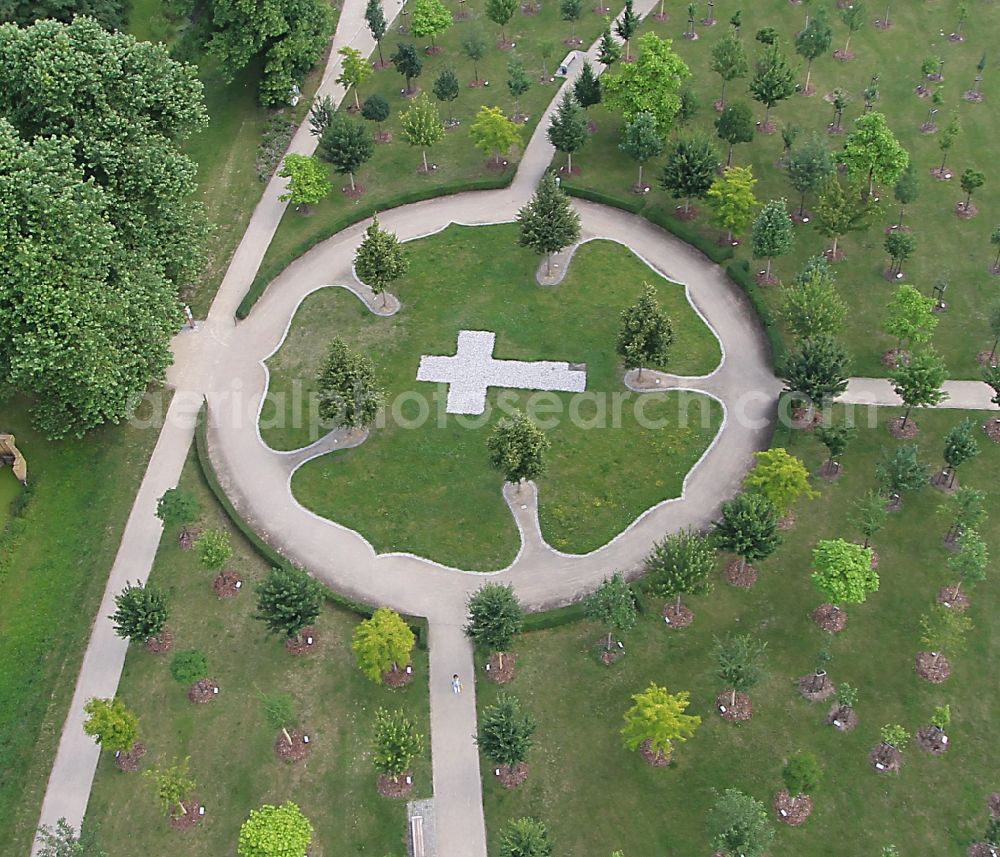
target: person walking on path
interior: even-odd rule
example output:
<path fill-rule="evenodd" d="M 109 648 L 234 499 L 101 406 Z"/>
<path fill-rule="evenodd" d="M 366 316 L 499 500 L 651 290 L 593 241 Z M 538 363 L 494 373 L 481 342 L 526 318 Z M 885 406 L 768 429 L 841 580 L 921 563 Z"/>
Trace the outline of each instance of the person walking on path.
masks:
<path fill-rule="evenodd" d="M 453 674 L 452 685 L 453 693 L 457 695 L 462 692 L 462 683 L 458 675 L 459 674 Z"/>

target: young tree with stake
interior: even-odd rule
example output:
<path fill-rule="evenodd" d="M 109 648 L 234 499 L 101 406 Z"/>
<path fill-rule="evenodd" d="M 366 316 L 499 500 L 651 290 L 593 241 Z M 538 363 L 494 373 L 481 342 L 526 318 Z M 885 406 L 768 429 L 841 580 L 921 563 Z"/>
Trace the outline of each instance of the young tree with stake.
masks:
<path fill-rule="evenodd" d="M 840 604 L 863 604 L 870 593 L 878 591 L 879 577 L 872 567 L 872 550 L 841 539 L 819 541 L 813 550 L 811 579 L 817 588 L 827 599 L 834 612 L 840 612 Z"/>
<path fill-rule="evenodd" d="M 734 242 L 733 236 L 735 232 L 743 232 L 753 221 L 760 204 L 752 190 L 758 181 L 753 176 L 751 167 L 730 167 L 725 169 L 721 177 L 716 177 L 706 193 L 706 201 L 710 210 L 710 219 L 713 224 L 726 231 L 725 242 L 731 246 Z"/>
<path fill-rule="evenodd" d="M 379 57 L 379 61 L 378 68 L 385 68 L 387 64 L 384 60 L 381 50 L 381 41 L 384 37 L 388 27 L 381 4 L 381 0 L 368 0 L 365 13 L 365 20 L 376 45 Z"/>
<path fill-rule="evenodd" d="M 566 172 L 568 176 L 573 174 L 572 157 L 573 153 L 581 149 L 588 139 L 586 116 L 571 91 L 567 91 L 560 103 L 547 131 L 548 139 L 556 149 L 567 156 Z"/>
<path fill-rule="evenodd" d="M 929 648 L 929 670 L 936 670 L 940 665 L 941 659 L 946 657 L 946 653 L 954 655 L 964 650 L 966 643 L 966 636 L 973 627 L 973 622 L 967 614 L 943 605 L 937 605 L 921 616 L 920 623 L 921 633 L 920 642 Z"/>
<path fill-rule="evenodd" d="M 623 128 L 623 134 L 619 149 L 638 163 L 639 172 L 638 181 L 634 187 L 635 192 L 643 192 L 646 187 L 643 182 L 643 167 L 647 161 L 662 154 L 663 148 L 663 141 L 656 127 L 656 120 L 652 113 L 643 112 L 638 114 L 631 122 L 626 122 Z"/>
<path fill-rule="evenodd" d="M 893 228 L 898 230 L 902 229 L 906 206 L 911 205 L 919 197 L 919 185 L 915 166 L 910 161 L 894 186 L 894 198 L 900 205 L 897 221 Z"/>
<path fill-rule="evenodd" d="M 838 161 L 846 167 L 849 177 L 856 182 L 863 182 L 867 189 L 866 196 L 872 197 L 876 184 L 885 185 L 895 183 L 905 169 L 909 161 L 909 155 L 890 130 L 884 115 L 877 112 L 871 112 L 860 117 L 855 124 L 855 129 L 847 138 Z"/>
<path fill-rule="evenodd" d="M 763 675 L 763 666 L 767 643 L 756 639 L 749 634 L 730 634 L 720 638 L 714 637 L 714 654 L 718 665 L 716 673 L 730 690 L 729 706 L 735 706 L 738 692 L 744 694 L 758 684 Z"/>
<path fill-rule="evenodd" d="M 373 139 L 361 123 L 351 119 L 344 112 L 336 112 L 321 135 L 318 147 L 321 157 L 333 165 L 335 171 L 341 175 L 348 174 L 352 193 L 359 189 L 355 181 L 355 172 L 372 157 L 374 150 Z"/>
<path fill-rule="evenodd" d="M 820 425 L 816 431 L 816 436 L 827 449 L 828 455 L 827 461 L 824 465 L 823 471 L 828 474 L 840 473 L 840 459 L 849 444 L 856 436 L 857 432 L 855 428 L 846 424 Z"/>
<path fill-rule="evenodd" d="M 710 68 L 722 78 L 723 83 L 720 98 L 715 105 L 717 110 L 725 109 L 726 103 L 725 99 L 727 85 L 732 81 L 746 77 L 749 72 L 749 63 L 745 49 L 737 31 L 733 29 L 728 32 L 713 47 Z"/>
<path fill-rule="evenodd" d="M 421 149 L 422 157 L 422 172 L 426 174 L 431 172 L 427 157 L 427 150 L 441 141 L 444 136 L 444 129 L 436 105 L 427 98 L 426 93 L 421 93 L 400 119 L 403 138 L 409 145 Z"/>
<path fill-rule="evenodd" d="M 288 729 L 296 726 L 296 719 L 293 699 L 288 693 L 276 693 L 268 695 L 262 695 L 262 702 L 265 718 L 269 726 L 280 731 L 288 747 L 292 746 L 294 742 Z"/>
<path fill-rule="evenodd" d="M 577 25 L 582 14 L 583 8 L 582 0 L 560 0 L 559 9 L 561 19 L 572 24 L 572 35 L 569 43 L 575 46 L 583 43 L 577 37 Z"/>
<path fill-rule="evenodd" d="M 987 495 L 983 491 L 966 486 L 962 486 L 946 499 L 944 503 L 937 510 L 949 519 L 949 525 L 944 539 L 947 544 L 952 544 L 964 533 L 969 530 L 976 530 L 986 519 L 985 500 Z"/>
<path fill-rule="evenodd" d="M 490 157 L 490 163 L 501 167 L 502 158 L 512 147 L 521 143 L 521 134 L 517 125 L 508 118 L 500 108 L 483 106 L 479 111 L 469 129 L 473 144 L 485 155 Z"/>
<path fill-rule="evenodd" d="M 960 184 L 962 189 L 967 195 L 965 200 L 959 203 L 957 209 L 959 213 L 969 217 L 974 216 L 976 210 L 971 204 L 971 197 L 974 191 L 983 186 L 985 182 L 985 173 L 976 169 L 968 168 L 962 172 L 960 179 Z"/>
<path fill-rule="evenodd" d="M 578 240 L 580 233 L 580 217 L 573 209 L 564 191 L 559 187 L 553 174 L 547 171 L 543 176 L 531 200 L 518 213 L 517 221 L 520 227 L 519 244 L 529 248 L 546 258 L 546 276 L 551 276 L 551 256 Z"/>
<path fill-rule="evenodd" d="M 102 749 L 118 753 L 128 753 L 134 748 L 138 734 L 138 716 L 124 705 L 120 699 L 95 698 L 88 699 L 84 706 L 85 720 L 83 724 L 84 733 L 93 738 Z"/>
<path fill-rule="evenodd" d="M 839 240 L 851 232 L 866 229 L 874 206 L 870 202 L 851 187 L 846 187 L 833 172 L 820 187 L 815 214 L 817 230 L 824 236 L 833 240 L 832 248 L 825 254 L 831 262 L 839 261 L 844 257 L 838 250 Z"/>
<path fill-rule="evenodd" d="M 376 214 L 369 226 L 355 256 L 354 265 L 356 274 L 372 291 L 374 295 L 383 295 L 382 306 L 386 305 L 385 293 L 388 287 L 407 273 L 410 264 L 395 234 L 381 228 Z"/>
<path fill-rule="evenodd" d="M 466 634 L 477 644 L 496 654 L 498 658 L 498 666 L 502 670 L 504 665 L 503 660 L 505 653 L 510 649 L 514 637 L 523 630 L 524 614 L 512 586 L 492 583 L 487 583 L 469 597 L 467 604 L 468 612 L 468 622 L 464 629 Z"/>
<path fill-rule="evenodd" d="M 622 57 L 622 51 L 620 46 L 617 41 L 613 38 L 610 26 L 609 24 L 605 29 L 599 44 L 598 56 L 598 60 L 607 70 L 616 62 L 620 61 Z"/>
<path fill-rule="evenodd" d="M 744 486 L 747 491 L 764 496 L 772 505 L 779 516 L 783 518 L 787 516 L 795 502 L 801 497 L 814 498 L 819 495 L 810 485 L 808 471 L 803 462 L 780 447 L 754 452 L 755 464 L 744 480 Z"/>
<path fill-rule="evenodd" d="M 184 816 L 188 814 L 188 807 L 184 805 L 189 803 L 196 787 L 195 781 L 190 776 L 189 764 L 191 760 L 187 757 L 168 765 L 157 767 L 144 772 L 144 776 L 152 782 L 155 793 L 164 813 L 170 816 Z M 247 857 L 254 857 L 248 853 Z"/>
<path fill-rule="evenodd" d="M 947 603 L 960 604 L 961 586 L 971 587 L 986 580 L 989 563 L 988 547 L 976 530 L 967 529 L 957 539 L 959 551 L 948 559 L 947 566 L 949 573 L 959 581 L 946 592 Z M 961 603 L 968 603 L 967 595 Z"/>
<path fill-rule="evenodd" d="M 459 80 L 453 68 L 444 68 L 434 82 L 432 91 L 436 99 L 443 103 L 452 104 L 458 97 L 460 89 Z M 449 112 L 449 117 L 445 122 L 446 126 L 453 127 L 458 124 L 452 112 Z"/>
<path fill-rule="evenodd" d="M 507 89 L 514 101 L 514 111 L 511 119 L 515 122 L 523 121 L 519 108 L 519 100 L 530 88 L 530 80 L 525 70 L 523 62 L 519 56 L 513 55 L 507 63 Z"/>
<path fill-rule="evenodd" d="M 351 47 L 344 47 L 337 51 L 341 59 L 341 74 L 335 81 L 349 91 L 354 88 L 354 109 L 360 112 L 359 88 L 373 73 L 372 67 L 361 52 Z"/>
<path fill-rule="evenodd" d="M 898 278 L 902 276 L 902 265 L 916 251 L 916 239 L 910 232 L 893 231 L 886 236 L 884 247 L 890 258 L 890 266 L 887 272 L 887 276 Z"/>
<path fill-rule="evenodd" d="M 784 198 L 766 202 L 752 225 L 751 238 L 751 251 L 754 259 L 767 258 L 766 269 L 760 275 L 762 283 L 772 281 L 771 268 L 773 259 L 786 254 L 791 248 L 793 241 L 793 227 Z"/>
<path fill-rule="evenodd" d="M 944 178 L 946 160 L 948 155 L 961 131 L 961 127 L 959 117 L 957 111 L 952 115 L 940 134 L 938 141 L 938 146 L 942 153 L 942 160 L 940 165 L 935 172 L 940 177 Z"/>
<path fill-rule="evenodd" d="M 980 450 L 974 434 L 977 425 L 971 418 L 966 418 L 950 430 L 945 437 L 943 455 L 946 467 L 945 472 L 948 488 L 954 488 L 958 467 L 977 456 Z"/>
<path fill-rule="evenodd" d="M 532 737 L 537 727 L 536 721 L 528 712 L 524 711 L 517 699 L 501 692 L 495 703 L 484 708 L 476 740 L 477 745 L 490 760 L 511 775 L 524 763 L 532 744 Z M 520 779 L 515 781 L 520 785 Z"/>
<path fill-rule="evenodd" d="M 700 595 L 710 592 L 713 585 L 710 577 L 714 571 L 717 559 L 716 551 L 711 539 L 688 528 L 669 535 L 656 543 L 644 562 L 645 575 L 650 591 L 661 597 L 676 599 L 672 612 L 675 617 L 680 617 L 684 608 L 688 617 L 692 614 L 682 606 L 682 595 Z"/>
<path fill-rule="evenodd" d="M 667 688 L 651 682 L 646 690 L 632 695 L 633 704 L 624 715 L 624 725 L 621 731 L 625 748 L 631 751 L 641 750 L 662 760 L 669 760 L 675 742 L 683 742 L 692 737 L 702 721 L 699 716 L 685 713 L 689 705 L 689 692 L 670 694 Z"/>
<path fill-rule="evenodd" d="M 736 554 L 740 559 L 739 572 L 744 574 L 749 563 L 764 559 L 772 554 L 781 543 L 782 539 L 778 531 L 778 517 L 773 505 L 765 496 L 753 493 L 744 493 L 723 504 L 721 518 L 715 524 L 715 543 L 723 550 Z"/>
<path fill-rule="evenodd" d="M 440 49 L 436 46 L 435 38 L 450 29 L 454 22 L 452 14 L 440 0 L 415 0 L 410 21 L 410 27 L 412 34 L 418 38 L 430 37 L 431 45 L 427 50 L 428 54 L 437 54 Z"/>
<path fill-rule="evenodd" d="M 882 328 L 885 333 L 897 339 L 897 351 L 928 342 L 938 324 L 938 316 L 934 311 L 934 298 L 922 295 L 914 286 L 903 284 L 898 286 L 886 309 L 886 317 Z"/>
<path fill-rule="evenodd" d="M 424 738 L 417 730 L 415 725 L 401 709 L 391 712 L 379 707 L 375 716 L 374 743 L 374 764 L 377 770 L 395 784 L 408 772 L 415 757 L 424 751 Z"/>
<path fill-rule="evenodd" d="M 897 509 L 901 502 L 902 492 L 919 490 L 929 482 L 929 470 L 919 459 L 917 447 L 911 444 L 899 446 L 892 454 L 883 451 L 883 456 L 876 465 L 875 473 L 877 482 L 890 499 L 895 502 Z"/>
<path fill-rule="evenodd" d="M 637 612 L 634 593 L 620 573 L 616 572 L 613 576 L 605 580 L 585 602 L 587 616 L 608 628 L 605 652 L 610 654 L 616 633 L 619 637 L 634 628 L 637 618 Z"/>
<path fill-rule="evenodd" d="M 765 807 L 761 802 L 735 789 L 726 789 L 710 810 L 707 821 L 712 838 L 711 843 L 713 849 L 726 857 L 762 857 L 773 838 L 774 832 Z"/>
<path fill-rule="evenodd" d="M 786 161 L 787 172 L 791 185 L 800 195 L 800 203 L 798 211 L 798 218 L 803 221 L 807 215 L 804 208 L 806 194 L 816 192 L 831 175 L 835 168 L 832 157 L 825 143 L 818 135 L 814 135 L 792 150 Z"/>
<path fill-rule="evenodd" d="M 849 50 L 851 40 L 854 34 L 860 30 L 866 21 L 866 10 L 864 4 L 860 2 L 854 2 L 841 9 L 841 19 L 847 29 L 848 33 L 844 48 L 834 53 L 834 58 L 844 61 L 854 60 L 854 55 Z"/>
<path fill-rule="evenodd" d="M 287 191 L 278 198 L 282 202 L 292 202 L 299 209 L 308 210 L 310 206 L 317 204 L 330 194 L 332 188 L 327 169 L 317 157 L 291 153 L 285 156 L 281 170 L 276 174 L 280 177 L 289 179 Z"/>
<path fill-rule="evenodd" d="M 496 469 L 502 472 L 506 481 L 516 485 L 519 492 L 524 481 L 536 479 L 545 472 L 545 454 L 550 446 L 550 442 L 542 431 L 522 411 L 515 411 L 512 415 L 499 420 L 487 440 L 490 464 Z"/>
<path fill-rule="evenodd" d="M 201 511 L 200 504 L 195 495 L 176 487 L 166 490 L 157 503 L 156 515 L 163 523 L 165 529 L 172 530 L 177 527 L 181 528 L 181 539 L 189 536 L 189 527 L 200 517 Z"/>
<path fill-rule="evenodd" d="M 796 275 L 791 285 L 783 289 L 780 313 L 790 334 L 799 341 L 821 336 L 832 337 L 840 333 L 846 320 L 847 306 L 836 289 L 832 272 L 825 257 L 820 256 L 811 258 L 805 268 Z"/>
<path fill-rule="evenodd" d="M 735 144 L 752 142 L 754 138 L 754 121 L 751 107 L 746 102 L 736 101 L 726 106 L 714 122 L 718 137 L 728 144 L 728 150 L 726 166 L 731 166 L 733 150 Z"/>
<path fill-rule="evenodd" d="M 808 96 L 813 94 L 815 90 L 811 85 L 811 69 L 814 61 L 829 51 L 832 43 L 832 30 L 825 9 L 821 7 L 816 14 L 811 16 L 808 24 L 795 38 L 795 51 L 807 61 L 807 72 L 802 94 Z"/>
<path fill-rule="evenodd" d="M 374 122 L 378 129 L 374 136 L 375 142 L 389 142 L 391 134 L 382 131 L 382 124 L 389 118 L 391 110 L 389 103 L 384 97 L 375 94 L 368 97 L 362 104 L 361 115 L 366 121 Z"/>
<path fill-rule="evenodd" d="M 875 490 L 871 490 L 854 501 L 851 521 L 864 538 L 862 547 L 866 549 L 870 547 L 871 540 L 884 525 L 888 514 L 886 506 L 885 497 Z"/>
<path fill-rule="evenodd" d="M 798 349 L 787 357 L 782 368 L 781 376 L 785 381 L 785 391 L 811 411 L 817 409 L 824 411 L 829 407 L 831 401 L 846 390 L 851 360 L 845 349 L 831 337 L 819 335 L 805 340 Z"/>
<path fill-rule="evenodd" d="M 638 369 L 637 379 L 641 379 L 643 365 L 665 366 L 673 338 L 673 330 L 670 320 L 661 309 L 657 300 L 655 287 L 644 283 L 642 295 L 636 303 L 621 312 L 621 326 L 616 343 L 616 352 L 622 357 L 627 369 Z"/>
<path fill-rule="evenodd" d="M 614 27 L 615 33 L 624 43 L 624 63 L 632 62 L 629 51 L 630 42 L 631 38 L 635 35 L 641 20 L 634 10 L 634 0 L 625 0 L 624 8 L 622 13 L 615 23 Z"/>
<path fill-rule="evenodd" d="M 462 51 L 467 58 L 473 62 L 474 68 L 474 74 L 473 85 L 477 85 L 481 83 L 478 73 L 478 62 L 482 60 L 485 55 L 487 44 L 485 39 L 477 29 L 472 29 L 463 37 L 461 45 Z"/>
<path fill-rule="evenodd" d="M 501 35 L 500 47 L 505 48 L 509 45 L 505 33 L 505 28 L 512 18 L 517 7 L 517 0 L 486 0 L 485 9 L 486 15 L 488 19 L 499 26 Z"/>
<path fill-rule="evenodd" d="M 796 805 L 799 799 L 809 796 L 818 786 L 822 777 L 822 769 L 818 759 L 814 754 L 806 752 L 800 752 L 789 758 L 782 770 L 782 780 L 791 800 L 792 806 Z"/>
<path fill-rule="evenodd" d="M 405 88 L 403 92 L 404 97 L 411 97 L 416 92 L 411 82 L 422 74 L 423 62 L 413 45 L 408 43 L 400 43 L 390 59 L 396 69 L 405 79 Z"/>
<path fill-rule="evenodd" d="M 765 115 L 760 129 L 766 133 L 773 130 L 770 120 L 770 112 L 776 104 L 790 97 L 795 91 L 795 72 L 789 64 L 787 58 L 777 44 L 765 44 L 755 64 L 755 71 L 749 86 L 751 96 L 765 107 Z"/>
<path fill-rule="evenodd" d="M 909 361 L 898 365 L 889 379 L 894 391 L 902 400 L 906 408 L 903 418 L 899 425 L 900 431 L 906 428 L 913 407 L 927 407 L 937 405 L 947 397 L 942 388 L 946 376 L 946 369 L 942 360 L 932 348 L 928 347 L 922 351 L 912 355 Z"/>

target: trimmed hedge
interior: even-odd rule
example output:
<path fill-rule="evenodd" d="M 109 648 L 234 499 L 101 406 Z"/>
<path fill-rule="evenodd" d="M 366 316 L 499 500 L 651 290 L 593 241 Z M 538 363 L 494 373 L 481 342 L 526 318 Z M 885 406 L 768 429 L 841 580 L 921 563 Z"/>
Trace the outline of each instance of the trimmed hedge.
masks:
<path fill-rule="evenodd" d="M 775 370 L 779 371 L 787 355 L 787 349 L 777 325 L 777 320 L 762 296 L 760 288 L 756 283 L 750 271 L 749 261 L 744 260 L 727 266 L 726 271 L 728 275 L 746 294 L 759 318 L 769 342 L 772 360 Z"/>
<path fill-rule="evenodd" d="M 271 565 L 277 567 L 291 567 L 292 563 L 261 538 L 235 508 L 222 486 L 211 462 L 207 445 L 207 407 L 203 404 L 199 414 L 196 432 L 196 453 L 201 472 L 209 488 L 234 526 L 238 529 L 260 556 Z M 324 585 L 324 595 L 330 603 L 354 613 L 364 618 L 370 618 L 376 607 L 347 598 Z M 428 620 L 420 617 L 404 616 L 405 620 L 415 634 L 418 646 L 422 649 L 427 649 Z"/>
<path fill-rule="evenodd" d="M 668 212 L 658 208 L 648 206 L 646 198 L 638 196 L 634 199 L 627 199 L 591 189 L 564 183 L 563 187 L 568 195 L 623 210 L 642 217 L 693 246 L 717 264 L 730 260 L 734 255 L 731 247 L 720 246 L 700 233 L 697 228 L 673 217 Z"/>
<path fill-rule="evenodd" d="M 365 202 L 335 221 L 328 229 L 304 239 L 288 252 L 265 262 L 261 267 L 235 313 L 240 321 L 246 318 L 272 281 L 294 261 L 321 242 L 351 226 L 367 219 L 377 213 L 421 201 L 470 191 L 499 189 L 509 186 L 513 176 L 513 171 L 508 175 L 465 181 L 443 186 L 431 186 L 410 191 L 378 201 Z"/>

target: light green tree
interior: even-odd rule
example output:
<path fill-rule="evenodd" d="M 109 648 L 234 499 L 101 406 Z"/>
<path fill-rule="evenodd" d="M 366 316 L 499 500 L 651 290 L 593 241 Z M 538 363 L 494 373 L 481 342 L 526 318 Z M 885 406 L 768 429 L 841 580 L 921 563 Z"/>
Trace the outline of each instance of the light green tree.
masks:
<path fill-rule="evenodd" d="M 373 69 L 367 59 L 359 50 L 346 46 L 337 51 L 341 58 L 341 73 L 335 81 L 347 90 L 354 88 L 355 109 L 360 111 L 359 91 L 360 87 L 373 73 Z"/>
<path fill-rule="evenodd" d="M 748 491 L 758 493 L 767 498 L 780 516 L 785 516 L 800 497 L 812 498 L 819 495 L 810 485 L 808 469 L 800 459 L 788 453 L 784 448 L 775 447 L 754 453 L 755 465 L 743 482 Z"/>
<path fill-rule="evenodd" d="M 879 585 L 879 576 L 872 568 L 872 550 L 841 539 L 819 541 L 813 549 L 811 579 L 820 591 L 837 610 L 841 604 L 863 604 L 870 593 L 878 591 Z"/>
<path fill-rule="evenodd" d="M 375 716 L 374 747 L 374 765 L 378 771 L 396 782 L 409 770 L 415 757 L 424 751 L 424 739 L 413 723 L 401 709 L 391 712 L 379 707 Z"/>
<path fill-rule="evenodd" d="M 621 732 L 626 749 L 634 751 L 645 745 L 653 752 L 670 757 L 674 742 L 682 742 L 693 736 L 701 721 L 700 716 L 685 714 L 689 704 L 689 692 L 670 694 L 667 688 L 651 682 L 646 690 L 632 695 L 633 705 L 624 715 L 624 725 Z"/>
<path fill-rule="evenodd" d="M 752 167 L 727 167 L 722 176 L 715 178 L 706 193 L 706 200 L 711 212 L 711 222 L 725 230 L 727 243 L 732 244 L 734 233 L 742 232 L 751 224 L 760 205 L 753 191 L 757 182 L 752 173 Z"/>
<path fill-rule="evenodd" d="M 728 31 L 713 47 L 710 69 L 721 76 L 723 83 L 718 105 L 724 108 L 725 104 L 726 89 L 729 82 L 745 77 L 749 72 L 749 64 L 746 52 L 738 32 L 735 28 Z"/>
<path fill-rule="evenodd" d="M 170 815 L 176 814 L 187 815 L 185 803 L 189 802 L 196 787 L 195 781 L 190 776 L 190 759 L 188 757 L 164 766 L 159 766 L 144 772 L 144 776 L 152 782 L 155 794 L 164 813 Z"/>
<path fill-rule="evenodd" d="M 410 19 L 410 31 L 418 38 L 430 37 L 431 43 L 431 53 L 437 53 L 436 37 L 447 31 L 455 23 L 452 14 L 440 0 L 415 0 Z"/>
<path fill-rule="evenodd" d="M 317 157 L 291 153 L 285 156 L 283 164 L 277 176 L 289 179 L 287 191 L 278 198 L 281 202 L 291 201 L 298 208 L 317 204 L 332 192 L 332 186 L 327 169 Z"/>
<path fill-rule="evenodd" d="M 500 108 L 483 106 L 478 112 L 469 130 L 475 147 L 491 158 L 493 163 L 500 164 L 503 155 L 509 152 L 511 148 L 521 143 L 521 132 L 517 125 L 508 118 Z"/>
<path fill-rule="evenodd" d="M 930 339 L 938 323 L 938 317 L 934 312 L 935 300 L 931 297 L 922 295 L 914 286 L 902 284 L 897 287 L 886 309 L 886 316 L 883 326 L 883 331 L 897 339 L 897 345 L 899 349 L 925 343 Z"/>
<path fill-rule="evenodd" d="M 409 664 L 415 642 L 415 637 L 411 629 L 399 614 L 389 608 L 380 608 L 375 610 L 370 618 L 359 623 L 353 632 L 352 645 L 359 667 L 364 674 L 375 683 L 382 683 L 384 673 L 397 671 L 401 665 Z"/>
<path fill-rule="evenodd" d="M 227 531 L 220 529 L 209 529 L 202 532 L 196 544 L 196 551 L 201 564 L 210 570 L 220 571 L 233 556 L 233 550 L 230 536 Z"/>
<path fill-rule="evenodd" d="M 251 811 L 246 821 L 241 825 L 237 850 L 239 857 L 300 857 L 307 852 L 313 839 L 313 826 L 297 805 L 289 801 L 279 806 L 267 804 Z"/>
<path fill-rule="evenodd" d="M 641 112 L 651 113 L 655 117 L 658 133 L 665 139 L 673 127 L 675 117 L 681 106 L 680 92 L 684 81 L 691 75 L 688 67 L 672 49 L 670 40 L 660 39 L 655 33 L 647 32 L 639 38 L 640 53 L 636 62 L 624 65 L 620 71 L 615 73 L 605 73 L 602 77 L 604 101 L 610 108 L 621 112 L 626 121 L 632 121 Z"/>
<path fill-rule="evenodd" d="M 792 284 L 782 290 L 781 316 L 792 336 L 801 341 L 818 336 L 835 336 L 842 331 L 847 314 L 847 304 L 840 296 L 834 284 L 832 274 L 823 257 L 815 257 L 822 263 L 803 272 L 795 278 Z"/>
<path fill-rule="evenodd" d="M 968 529 L 956 538 L 960 550 L 948 559 L 947 564 L 948 570 L 958 578 L 958 582 L 952 587 L 952 599 L 956 598 L 960 592 L 962 585 L 972 586 L 984 581 L 987 576 L 986 572 L 989 565 L 989 553 L 987 545 L 976 530 Z"/>
<path fill-rule="evenodd" d="M 93 738 L 102 749 L 118 752 L 130 752 L 136 741 L 138 732 L 138 716 L 119 699 L 95 698 L 88 699 L 84 706 L 85 720 L 83 726 L 84 733 Z"/>
<path fill-rule="evenodd" d="M 876 184 L 893 185 L 905 169 L 909 161 L 909 155 L 890 130 L 884 114 L 877 112 L 863 114 L 856 122 L 855 130 L 848 135 L 838 161 L 847 167 L 848 175 L 856 182 L 863 182 L 867 187 L 867 197 L 872 195 Z"/>
<path fill-rule="evenodd" d="M 423 162 L 423 173 L 430 173 L 430 168 L 427 159 L 427 149 L 432 147 L 441 141 L 444 136 L 444 129 L 437 106 L 427 97 L 426 93 L 421 93 L 406 112 L 400 118 L 403 138 L 410 145 L 421 149 Z"/>
<path fill-rule="evenodd" d="M 509 23 L 515 12 L 518 6 L 517 0 L 486 0 L 485 8 L 485 12 L 488 19 L 500 27 L 501 35 L 501 43 L 506 45 L 505 26 Z"/>
<path fill-rule="evenodd" d="M 964 649 L 967 635 L 973 628 L 972 620 L 967 614 L 943 605 L 937 605 L 922 615 L 920 620 L 921 634 L 920 642 L 930 649 L 932 668 L 936 667 L 944 653 L 955 655 Z"/>

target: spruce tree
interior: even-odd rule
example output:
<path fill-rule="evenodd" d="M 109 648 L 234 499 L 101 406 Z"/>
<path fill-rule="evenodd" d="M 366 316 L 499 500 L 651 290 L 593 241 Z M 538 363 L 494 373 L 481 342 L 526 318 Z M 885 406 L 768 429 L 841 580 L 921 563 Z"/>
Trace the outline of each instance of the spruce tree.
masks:
<path fill-rule="evenodd" d="M 616 62 L 621 60 L 622 53 L 621 48 L 616 40 L 612 36 L 610 25 L 605 28 L 605 29 L 600 41 L 598 53 L 598 61 L 607 69 Z"/>
<path fill-rule="evenodd" d="M 580 217 L 573 209 L 566 194 L 558 186 L 552 173 L 547 171 L 532 198 L 518 213 L 517 221 L 520 227 L 519 245 L 531 248 L 537 254 L 546 256 L 546 276 L 551 275 L 551 254 L 558 252 L 576 241 L 580 234 Z"/>
<path fill-rule="evenodd" d="M 803 341 L 799 349 L 788 356 L 782 369 L 782 377 L 785 381 L 785 390 L 794 398 L 805 403 L 806 407 L 825 409 L 833 399 L 846 389 L 850 365 L 850 359 L 845 349 L 830 336 L 817 335 Z"/>
<path fill-rule="evenodd" d="M 262 620 L 270 633 L 281 634 L 290 639 L 296 639 L 304 628 L 315 621 L 321 609 L 322 586 L 301 569 L 290 567 L 273 568 L 257 588 L 257 618 Z"/>
<path fill-rule="evenodd" d="M 740 559 L 740 571 L 745 570 L 747 564 L 769 557 L 782 542 L 777 526 L 778 518 L 773 504 L 762 495 L 754 493 L 744 493 L 723 504 L 721 518 L 715 525 L 715 538 L 719 548 L 736 554 Z"/>
<path fill-rule="evenodd" d="M 354 265 L 357 276 L 371 289 L 374 294 L 383 296 L 382 306 L 386 306 L 385 293 L 388 286 L 406 274 L 410 265 L 395 234 L 381 229 L 376 215 L 369 226 L 355 256 Z"/>
<path fill-rule="evenodd" d="M 585 114 L 571 92 L 567 91 L 562 99 L 547 131 L 547 138 L 557 150 L 567 155 L 567 174 L 571 175 L 573 171 L 572 162 L 573 153 L 581 149 L 588 139 Z"/>
<path fill-rule="evenodd" d="M 624 43 L 624 58 L 627 63 L 630 59 L 629 54 L 629 47 L 631 38 L 635 35 L 641 20 L 634 10 L 634 0 L 625 0 L 624 8 L 622 13 L 615 23 L 614 27 L 615 33 Z"/>
<path fill-rule="evenodd" d="M 384 68 L 386 64 L 383 58 L 381 50 L 381 41 L 385 36 L 387 29 L 387 23 L 382 9 L 381 0 L 368 0 L 365 13 L 365 20 L 376 45 L 379 56 L 379 67 Z"/>
<path fill-rule="evenodd" d="M 164 627 L 168 616 L 168 612 L 165 595 L 159 588 L 152 584 L 143 585 L 139 581 L 135 584 L 128 584 L 115 598 L 116 611 L 109 617 L 114 624 L 114 631 L 119 637 L 141 643 L 145 643 L 160 634 Z"/>
<path fill-rule="evenodd" d="M 600 79 L 595 73 L 589 60 L 585 60 L 580 74 L 573 86 L 573 93 L 580 106 L 586 109 L 601 102 L 603 96 Z"/>
<path fill-rule="evenodd" d="M 486 707 L 483 711 L 476 741 L 483 753 L 494 763 L 508 769 L 512 769 L 524 762 L 532 743 L 532 737 L 537 725 L 535 720 L 528 712 L 524 711 L 517 699 L 502 692 L 498 696 L 496 702 Z"/>
<path fill-rule="evenodd" d="M 643 287 L 643 291 L 636 303 L 621 312 L 621 325 L 616 343 L 616 351 L 622 358 L 627 369 L 639 369 L 637 377 L 641 379 L 643 365 L 665 366 L 674 336 L 671 321 L 660 307 L 657 299 L 655 287 L 647 283 Z"/>
<path fill-rule="evenodd" d="M 385 391 L 378 383 L 373 364 L 367 355 L 349 349 L 340 337 L 334 337 L 325 362 L 317 381 L 317 395 L 319 402 L 319 415 L 327 424 L 355 429 L 370 425 L 385 402 Z"/>

